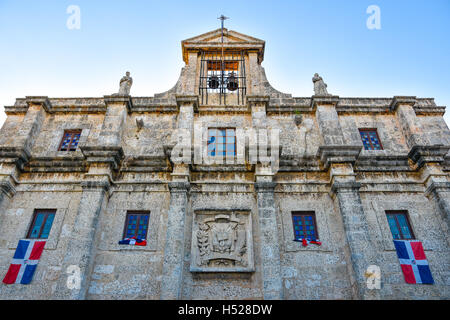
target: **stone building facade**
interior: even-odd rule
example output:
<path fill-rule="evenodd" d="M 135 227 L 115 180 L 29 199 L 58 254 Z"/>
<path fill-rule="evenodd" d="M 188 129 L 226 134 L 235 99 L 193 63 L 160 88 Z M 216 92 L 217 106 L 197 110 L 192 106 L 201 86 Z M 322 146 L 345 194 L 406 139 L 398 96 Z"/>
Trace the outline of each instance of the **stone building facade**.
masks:
<path fill-rule="evenodd" d="M 261 65 L 266 42 L 225 28 L 223 44 L 220 29 L 181 42 L 185 64 L 176 86 L 166 92 L 150 97 L 128 96 L 130 83 L 116 94 L 95 98 L 49 98 L 45 96 L 18 98 L 13 106 L 4 106 L 7 117 L 0 134 L 0 277 L 7 272 L 19 240 L 29 236 L 39 210 L 49 210 L 55 215 L 31 285 L 0 284 L 0 299 L 387 299 L 450 299 L 449 215 L 450 211 L 450 132 L 443 118 L 445 107 L 436 105 L 433 99 L 402 96 L 383 98 L 346 98 L 329 94 L 321 77 L 315 77 L 316 94 L 309 97 L 294 97 L 271 88 Z M 405 283 L 393 243 L 393 237 L 387 217 L 388 212 L 400 212 L 407 218 L 414 238 L 422 241 L 435 283 L 431 285 L 414 285 Z M 257 132 L 271 132 L 266 146 L 258 136 L 257 150 L 269 149 L 268 156 L 251 160 L 251 142 L 236 136 L 230 154 L 245 156 L 245 161 L 210 163 L 194 159 L 213 139 L 204 135 L 212 129 L 238 136 L 241 129 L 253 129 Z M 148 220 L 147 246 L 121 245 L 129 212 L 146 212 Z M 314 217 L 317 236 L 321 243 L 304 246 L 296 240 L 293 215 L 307 212 Z M 369 289 L 371 264 L 380 267 L 380 289 Z M 65 133 L 77 130 L 76 143 L 62 151 Z M 67 284 L 78 272 L 81 282 L 74 287 Z M 363 143 L 364 129 L 373 132 Z M 176 157 L 177 150 L 182 150 L 183 158 Z M 219 159 L 207 149 L 208 157 Z"/>

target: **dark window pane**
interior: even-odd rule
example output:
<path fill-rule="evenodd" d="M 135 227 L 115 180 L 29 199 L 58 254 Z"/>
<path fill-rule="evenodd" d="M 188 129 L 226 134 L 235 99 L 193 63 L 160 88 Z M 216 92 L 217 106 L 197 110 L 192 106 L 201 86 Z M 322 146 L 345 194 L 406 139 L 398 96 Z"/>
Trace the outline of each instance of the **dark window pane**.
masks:
<path fill-rule="evenodd" d="M 394 240 L 409 240 L 414 238 L 408 219 L 406 212 L 386 212 L 388 223 Z"/>

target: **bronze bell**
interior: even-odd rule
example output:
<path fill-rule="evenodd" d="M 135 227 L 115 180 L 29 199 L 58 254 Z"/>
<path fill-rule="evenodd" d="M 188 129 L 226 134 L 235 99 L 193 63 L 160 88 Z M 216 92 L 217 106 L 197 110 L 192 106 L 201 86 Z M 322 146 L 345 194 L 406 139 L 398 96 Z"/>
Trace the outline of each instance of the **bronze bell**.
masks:
<path fill-rule="evenodd" d="M 208 84 L 209 88 L 213 89 L 217 89 L 219 86 L 220 85 L 219 80 L 217 76 L 211 76 L 209 79 Z"/>
<path fill-rule="evenodd" d="M 234 91 L 238 89 L 238 80 L 235 75 L 233 71 L 232 73 L 229 74 L 227 84 L 227 89 L 230 91 Z"/>

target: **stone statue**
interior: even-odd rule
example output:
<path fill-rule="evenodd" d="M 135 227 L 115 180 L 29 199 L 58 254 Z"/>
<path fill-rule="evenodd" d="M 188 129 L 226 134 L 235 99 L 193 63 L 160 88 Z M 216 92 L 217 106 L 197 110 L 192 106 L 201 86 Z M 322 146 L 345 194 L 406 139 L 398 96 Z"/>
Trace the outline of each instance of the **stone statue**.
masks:
<path fill-rule="evenodd" d="M 130 73 L 131 72 L 127 71 L 125 76 L 122 77 L 120 81 L 120 86 L 119 91 L 117 95 L 129 95 L 130 93 L 130 89 L 132 85 L 133 81 L 131 77 L 130 78 Z"/>
<path fill-rule="evenodd" d="M 312 80 L 314 84 L 314 91 L 315 95 L 323 96 L 326 95 L 330 95 L 327 91 L 327 84 L 325 84 L 322 78 L 317 74 L 319 73 L 315 73 L 313 78 L 312 79 Z"/>

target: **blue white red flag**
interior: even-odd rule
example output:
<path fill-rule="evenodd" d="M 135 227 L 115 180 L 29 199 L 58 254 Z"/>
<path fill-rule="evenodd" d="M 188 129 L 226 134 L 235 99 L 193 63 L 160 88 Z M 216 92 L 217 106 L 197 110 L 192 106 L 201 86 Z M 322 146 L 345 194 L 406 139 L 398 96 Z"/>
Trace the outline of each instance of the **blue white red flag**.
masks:
<path fill-rule="evenodd" d="M 421 242 L 416 240 L 394 240 L 394 244 L 404 277 L 406 283 L 413 284 L 433 284 L 434 282 L 424 250 Z"/>
<path fill-rule="evenodd" d="M 20 240 L 17 247 L 11 264 L 6 275 L 3 280 L 3 283 L 8 284 L 20 283 L 21 284 L 29 284 L 32 280 L 35 271 L 39 260 L 43 251 L 46 241 L 44 240 L 37 240 L 26 239 Z"/>
<path fill-rule="evenodd" d="M 297 238 L 293 240 L 299 242 L 303 243 L 302 244 L 302 246 L 306 247 L 309 244 L 315 244 L 320 246 L 321 244 L 321 242 L 317 239 L 312 239 L 310 240 L 306 238 Z"/>
<path fill-rule="evenodd" d="M 119 244 L 132 245 L 141 246 L 145 246 L 147 245 L 147 241 L 143 239 L 139 239 L 135 237 L 131 237 L 133 238 L 126 238 L 122 240 L 119 241 Z"/>

